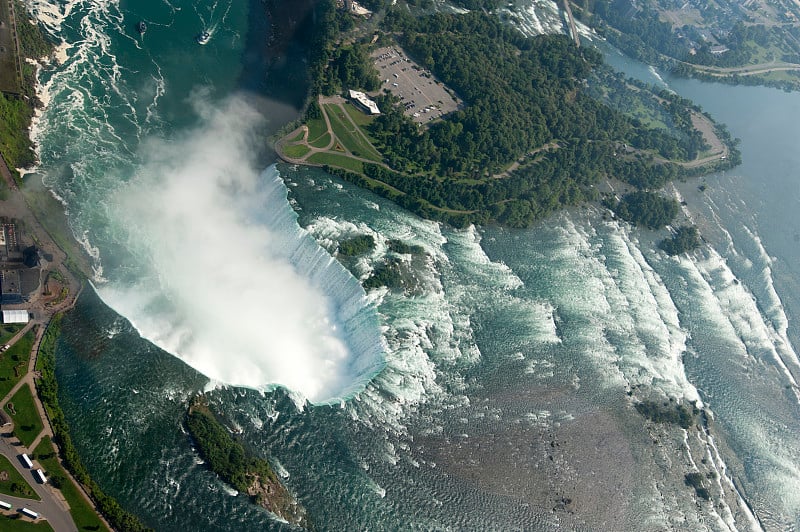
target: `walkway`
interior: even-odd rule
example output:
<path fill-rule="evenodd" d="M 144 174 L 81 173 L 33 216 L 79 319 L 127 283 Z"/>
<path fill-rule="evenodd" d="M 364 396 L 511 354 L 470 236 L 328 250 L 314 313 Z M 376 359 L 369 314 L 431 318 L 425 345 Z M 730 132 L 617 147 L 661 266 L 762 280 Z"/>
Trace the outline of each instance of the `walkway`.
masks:
<path fill-rule="evenodd" d="M 800 64 L 784 62 L 777 62 L 773 62 L 737 67 L 717 67 L 685 63 L 700 72 L 717 77 L 746 76 L 764 74 L 781 71 L 796 71 L 800 70 Z"/>
<path fill-rule="evenodd" d="M 565 13 L 566 11 L 568 25 L 569 25 L 570 34 L 577 47 L 580 47 L 580 39 L 571 9 L 570 0 L 564 0 L 563 2 Z"/>
<path fill-rule="evenodd" d="M 67 531 L 78 531 L 69 512 L 69 507 L 60 491 L 47 484 L 41 485 L 33 474 L 34 470 L 41 467 L 34 458 L 32 452 L 45 433 L 52 434 L 47 423 L 46 427 L 29 448 L 25 447 L 13 434 L 13 424 L 3 427 L 3 431 L 0 435 L 0 453 L 6 457 L 17 471 L 25 478 L 42 501 L 36 501 L 4 495 L 0 495 L 0 498 L 15 505 L 16 509 L 26 507 L 36 512 L 49 523 L 56 532 Z M 32 374 L 28 373 L 0 403 L 0 407 L 4 407 L 7 400 L 23 385 L 32 386 Z M 25 468 L 20 461 L 20 456 L 23 452 L 29 455 L 34 465 L 32 469 Z M 38 409 L 42 408 L 34 391 L 33 395 Z M 40 415 L 44 413 L 40 409 Z"/>

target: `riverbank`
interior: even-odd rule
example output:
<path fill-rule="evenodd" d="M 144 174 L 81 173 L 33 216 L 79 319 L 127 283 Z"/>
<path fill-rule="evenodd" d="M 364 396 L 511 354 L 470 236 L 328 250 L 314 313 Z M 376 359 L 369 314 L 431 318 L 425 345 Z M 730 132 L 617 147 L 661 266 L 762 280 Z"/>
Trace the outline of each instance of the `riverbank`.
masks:
<path fill-rule="evenodd" d="M 54 367 L 55 342 L 58 338 L 60 317 L 74 307 L 87 279 L 93 276 L 91 261 L 72 233 L 62 205 L 42 182 L 41 175 L 30 173 L 23 181 L 15 168 L 32 165 L 36 162 L 29 131 L 35 105 L 40 105 L 35 96 L 34 67 L 26 64 L 22 98 L 4 98 L 5 105 L 15 101 L 14 114 L 18 119 L 4 125 L 15 130 L 3 132 L 3 137 L 18 140 L 0 143 L 0 173 L 2 177 L 0 200 L 0 214 L 18 227 L 25 242 L 31 242 L 38 251 L 41 263 L 40 285 L 25 304 L 7 305 L 3 308 L 21 308 L 27 311 L 37 332 L 29 356 L 28 370 L 14 391 L 23 384 L 30 389 L 43 429 L 26 451 L 35 461 L 41 453 L 42 464 L 51 480 L 46 492 L 58 495 L 60 502 L 46 507 L 42 514 L 58 530 L 112 528 L 102 516 L 106 516 L 117 530 L 146 530 L 130 513 L 120 517 L 121 508 L 115 500 L 102 494 L 85 472 L 81 475 L 80 461 L 71 445 L 68 431 L 54 393 L 48 396 L 46 390 L 56 390 Z M 36 25 L 25 23 L 21 55 L 40 58 L 53 50 Z M 69 509 L 69 513 L 61 514 L 59 507 Z M 64 462 L 51 460 L 56 455 Z"/>

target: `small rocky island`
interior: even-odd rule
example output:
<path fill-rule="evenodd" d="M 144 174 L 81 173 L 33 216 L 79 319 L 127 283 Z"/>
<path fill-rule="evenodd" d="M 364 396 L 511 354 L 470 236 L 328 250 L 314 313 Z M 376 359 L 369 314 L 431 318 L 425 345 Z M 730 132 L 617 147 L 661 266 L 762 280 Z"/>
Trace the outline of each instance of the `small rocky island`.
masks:
<path fill-rule="evenodd" d="M 186 415 L 186 425 L 201 455 L 207 461 L 208 467 L 239 492 L 248 494 L 253 502 L 261 506 L 282 520 L 307 529 L 312 528 L 304 509 L 294 498 L 280 481 L 268 462 L 247 452 L 242 444 L 236 440 L 210 410 L 206 399 L 202 394 L 193 399 Z"/>

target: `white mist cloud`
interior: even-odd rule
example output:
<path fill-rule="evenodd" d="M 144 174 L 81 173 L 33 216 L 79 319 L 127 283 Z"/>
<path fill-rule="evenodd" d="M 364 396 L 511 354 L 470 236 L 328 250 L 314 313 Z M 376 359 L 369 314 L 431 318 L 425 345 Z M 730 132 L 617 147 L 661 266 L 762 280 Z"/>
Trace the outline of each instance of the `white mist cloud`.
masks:
<path fill-rule="evenodd" d="M 222 106 L 197 105 L 205 125 L 180 138 L 169 142 L 152 140 L 143 147 L 141 173 L 118 194 L 116 217 L 125 225 L 133 261 L 146 264 L 144 279 L 140 275 L 133 284 L 116 281 L 99 287 L 98 291 L 107 303 L 131 320 L 141 334 L 215 381 L 261 389 L 280 383 L 315 402 L 336 399 L 359 375 L 353 375 L 355 363 L 336 319 L 334 302 L 291 264 L 286 248 L 297 235 L 281 234 L 269 221 L 275 212 L 285 212 L 286 205 L 269 198 L 270 185 L 254 167 L 252 143 L 259 120 L 256 113 L 240 100 L 232 100 Z"/>

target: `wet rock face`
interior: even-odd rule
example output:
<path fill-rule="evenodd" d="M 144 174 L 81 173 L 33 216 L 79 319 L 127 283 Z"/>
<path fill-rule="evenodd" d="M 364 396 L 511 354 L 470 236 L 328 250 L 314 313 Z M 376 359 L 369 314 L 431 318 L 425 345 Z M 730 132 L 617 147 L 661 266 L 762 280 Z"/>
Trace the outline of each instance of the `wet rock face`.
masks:
<path fill-rule="evenodd" d="M 304 507 L 300 505 L 282 484 L 275 478 L 266 478 L 256 477 L 248 490 L 248 495 L 250 495 L 256 503 L 282 519 L 290 523 L 306 529 L 310 529 L 311 525 Z"/>

